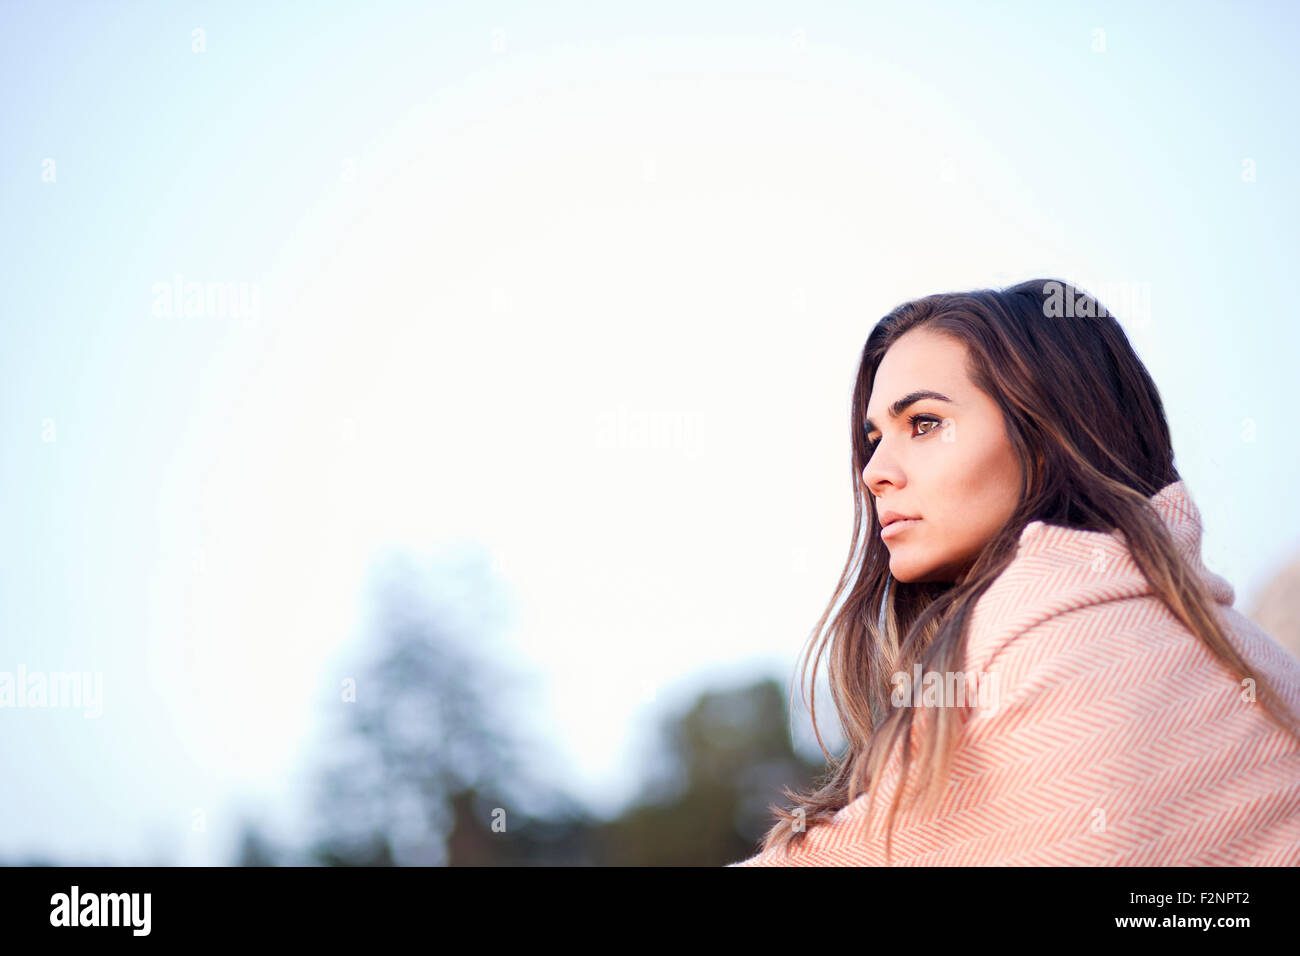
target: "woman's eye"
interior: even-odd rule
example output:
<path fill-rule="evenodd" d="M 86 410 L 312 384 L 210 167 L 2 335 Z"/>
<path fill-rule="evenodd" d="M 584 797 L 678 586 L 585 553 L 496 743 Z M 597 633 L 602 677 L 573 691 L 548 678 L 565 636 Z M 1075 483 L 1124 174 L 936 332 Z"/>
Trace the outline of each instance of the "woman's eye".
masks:
<path fill-rule="evenodd" d="M 943 421 L 927 416 L 915 415 L 908 419 L 909 425 L 914 429 L 922 425 L 930 425 L 934 427 L 921 430 L 918 435 L 912 437 L 918 437 L 929 434 L 943 425 Z M 867 459 L 871 457 L 882 439 L 868 440 L 866 444 Z"/>
<path fill-rule="evenodd" d="M 922 435 L 927 435 L 944 426 L 944 421 L 928 415 L 916 415 L 909 418 L 909 423 L 914 429 L 919 425 L 929 425 L 936 426 L 924 430 L 919 433 Z"/>

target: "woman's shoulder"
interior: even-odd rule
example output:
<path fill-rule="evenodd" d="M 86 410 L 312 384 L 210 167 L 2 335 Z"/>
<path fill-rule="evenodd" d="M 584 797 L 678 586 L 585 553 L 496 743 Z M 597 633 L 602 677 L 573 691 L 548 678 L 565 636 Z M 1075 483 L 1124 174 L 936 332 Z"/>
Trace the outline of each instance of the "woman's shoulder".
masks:
<path fill-rule="evenodd" d="M 1032 670 L 1066 674 L 1093 670 L 1102 656 L 1114 667 L 1196 672 L 1215 667 L 1212 654 L 1161 601 L 1119 533 L 1093 532 L 1035 521 L 1028 524 L 1020 535 L 1017 554 L 971 610 L 966 645 L 967 670 L 1008 669 L 1022 675 Z M 1207 569 L 1200 558 L 1200 526 L 1197 514 L 1178 508 L 1170 528 L 1176 547 L 1213 599 L 1226 634 L 1245 658 L 1285 688 L 1288 695 L 1300 695 L 1300 663 L 1257 625 L 1233 608 L 1234 591 L 1225 579 Z"/>
<path fill-rule="evenodd" d="M 1120 534 L 1090 531 L 1033 521 L 1021 531 L 1016 554 L 971 610 L 967 642 L 968 656 L 989 658 L 1006 641 L 1052 619 L 1070 615 L 1069 620 L 1093 628 L 1106 626 L 1103 619 L 1119 613 L 1132 613 L 1135 608 L 1119 604 L 1157 600 Z"/>
<path fill-rule="evenodd" d="M 1034 520 L 1022 528 L 1013 559 L 972 609 L 972 629 L 985 633 L 1032 626 L 1053 616 L 1096 605 L 1155 596 L 1153 589 L 1134 559 L 1121 531 L 1091 531 Z M 1204 566 L 1201 555 L 1202 518 L 1183 480 L 1171 483 L 1150 499 L 1151 506 L 1167 530 L 1174 548 L 1201 581 L 1216 603 L 1230 607 L 1236 598 L 1230 583 Z"/>

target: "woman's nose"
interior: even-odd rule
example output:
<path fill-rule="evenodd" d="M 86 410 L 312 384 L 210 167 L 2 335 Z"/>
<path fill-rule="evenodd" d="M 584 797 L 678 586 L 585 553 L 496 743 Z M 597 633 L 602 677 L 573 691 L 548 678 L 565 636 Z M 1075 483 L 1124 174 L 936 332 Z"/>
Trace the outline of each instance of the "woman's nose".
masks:
<path fill-rule="evenodd" d="M 878 445 L 862 472 L 862 481 L 869 491 L 878 497 L 883 489 L 890 485 L 898 485 L 902 483 L 902 476 L 896 464 L 891 460 L 888 450 L 884 449 L 882 445 Z"/>

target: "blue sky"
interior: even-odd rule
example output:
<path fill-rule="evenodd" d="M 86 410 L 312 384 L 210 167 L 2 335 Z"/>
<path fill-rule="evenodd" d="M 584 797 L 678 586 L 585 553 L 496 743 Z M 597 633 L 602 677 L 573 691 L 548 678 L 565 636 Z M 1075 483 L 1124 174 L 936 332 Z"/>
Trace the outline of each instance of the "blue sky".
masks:
<path fill-rule="evenodd" d="M 1163 392 L 1181 470 L 1206 518 L 1205 560 L 1234 584 L 1242 608 L 1300 543 L 1293 388 L 1300 333 L 1285 304 L 1297 249 L 1296 12 L 1287 5 L 1065 4 L 692 4 L 621 9 L 595 4 L 4 4 L 0 46 L 0 254 L 5 293 L 0 371 L 0 670 L 103 672 L 103 716 L 56 709 L 0 711 L 11 785 L 0 789 L 0 857 L 39 851 L 72 860 L 226 862 L 240 806 L 292 827 L 332 665 L 365 637 L 367 578 L 385 554 L 482 554 L 501 581 L 511 613 L 493 651 L 538 682 L 527 722 L 554 746 L 545 766 L 604 812 L 634 796 L 650 715 L 711 684 L 790 674 L 848 548 L 847 404 L 860 345 L 877 318 L 908 297 L 1053 274 L 1127 298 L 1114 307 Z M 172 284 L 215 293 L 188 315 Z M 215 292 L 229 286 L 255 309 L 221 309 Z"/>

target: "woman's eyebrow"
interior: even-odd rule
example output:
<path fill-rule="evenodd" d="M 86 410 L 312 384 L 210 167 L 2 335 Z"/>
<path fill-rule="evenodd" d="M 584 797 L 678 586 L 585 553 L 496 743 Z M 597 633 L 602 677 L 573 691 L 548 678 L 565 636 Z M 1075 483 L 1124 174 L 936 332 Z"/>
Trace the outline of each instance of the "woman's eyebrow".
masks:
<path fill-rule="evenodd" d="M 909 393 L 892 404 L 888 411 L 890 418 L 895 419 L 908 407 L 918 401 L 925 399 L 932 399 L 956 404 L 953 400 L 942 394 L 932 390 L 923 389 Z M 874 423 L 868 418 L 865 423 L 867 430 L 871 431 L 876 429 Z"/>

